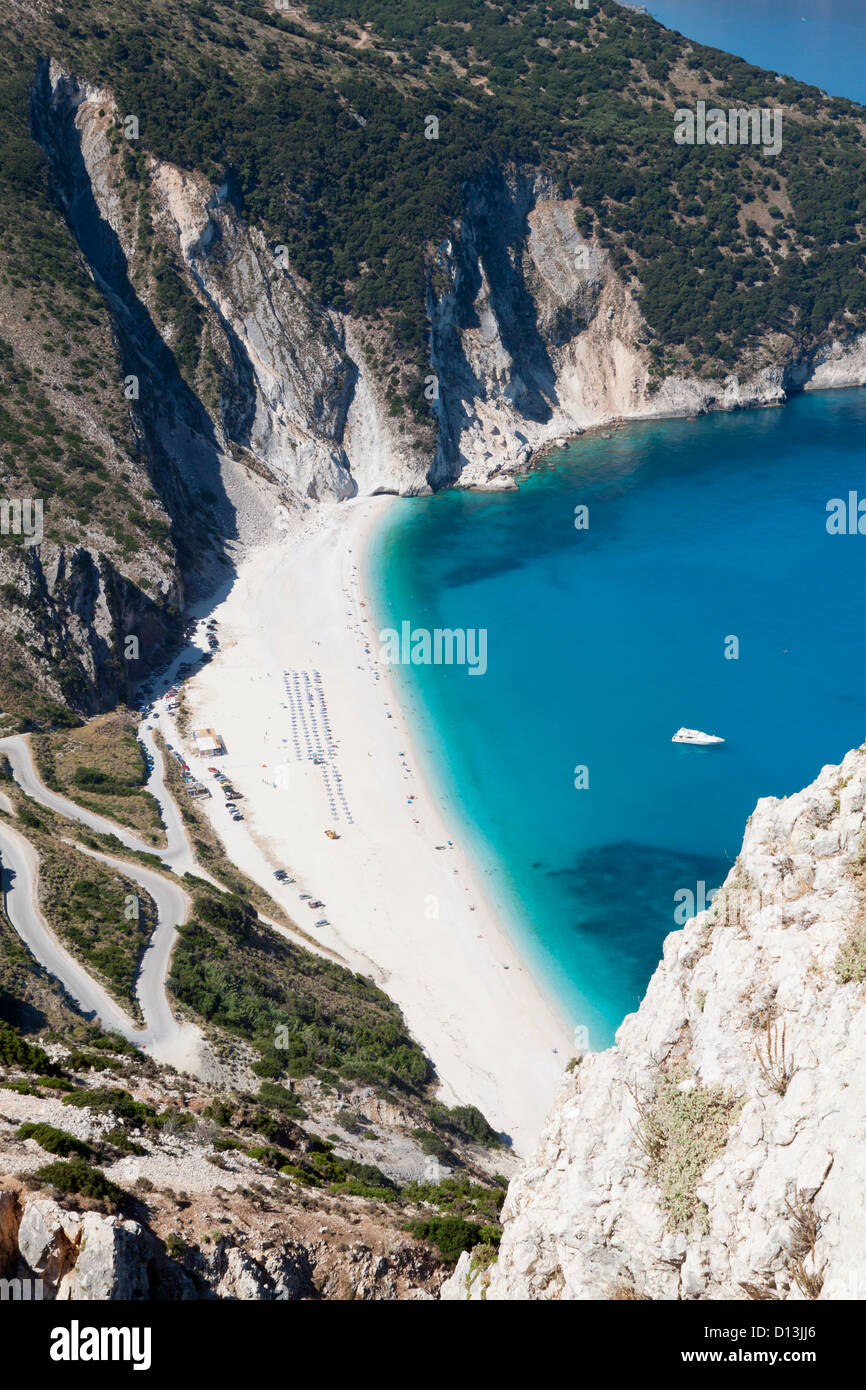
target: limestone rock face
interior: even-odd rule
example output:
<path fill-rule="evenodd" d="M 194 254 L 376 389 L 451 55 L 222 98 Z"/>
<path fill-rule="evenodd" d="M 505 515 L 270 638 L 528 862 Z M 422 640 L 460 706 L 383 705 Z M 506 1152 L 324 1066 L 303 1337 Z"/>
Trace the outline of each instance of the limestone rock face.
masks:
<path fill-rule="evenodd" d="M 79 1248 L 74 1268 L 61 1279 L 57 1292 L 58 1300 L 141 1300 L 149 1296 L 146 1258 L 147 1246 L 145 1231 L 138 1223 L 88 1212 L 82 1218 L 79 1239 Z"/>
<path fill-rule="evenodd" d="M 78 1251 L 78 1243 L 81 1231 L 81 1217 L 65 1210 L 50 1198 L 30 1201 L 25 1208 L 18 1233 L 19 1254 L 33 1275 L 50 1284 L 57 1284 L 74 1264 Z"/>
<path fill-rule="evenodd" d="M 290 1241 L 270 1249 L 243 1249 L 229 1240 L 220 1242 L 211 1260 L 202 1263 L 200 1273 L 216 1297 L 238 1301 L 297 1301 L 312 1292 L 312 1270 L 306 1248 Z"/>
<path fill-rule="evenodd" d="M 161 491 L 183 503 L 183 475 L 195 487 L 194 455 L 226 450 L 302 504 L 386 491 L 412 495 L 451 484 L 505 488 L 537 451 L 611 420 L 676 415 L 781 403 L 791 389 L 866 382 L 866 340 L 834 343 L 811 356 L 794 357 L 789 339 L 778 339 L 778 363 L 746 379 L 734 373 L 721 380 L 669 377 L 658 385 L 650 382 L 649 333 L 630 289 L 596 239 L 585 239 L 575 223 L 576 202 L 562 197 L 546 170 L 489 171 L 466 187 L 463 213 L 428 258 L 427 289 L 431 355 L 426 383 L 434 433 L 393 416 L 387 386 L 370 364 L 380 354 L 393 366 L 393 346 L 367 322 L 317 303 L 289 260 L 287 249 L 238 216 L 226 186 L 214 187 L 205 177 L 148 156 L 148 213 L 199 306 L 208 343 L 219 359 L 223 381 L 216 398 L 195 381 L 196 399 L 178 381 L 159 384 L 162 412 L 175 421 L 174 434 L 161 420 L 152 422 L 161 450 L 174 461 L 161 480 Z M 121 337 L 152 318 L 170 348 L 173 329 L 161 322 L 142 259 L 138 225 L 124 211 L 118 162 L 108 135 L 117 110 L 112 93 L 89 85 L 51 63 L 44 82 L 46 140 L 61 168 L 76 166 L 66 201 L 80 241 L 102 281 L 110 284 L 122 268 L 128 314 L 117 321 Z M 146 371 L 155 344 L 137 343 Z"/>
<path fill-rule="evenodd" d="M 21 1211 L 16 1193 L 8 1190 L 0 1191 L 0 1278 L 14 1276 L 18 1261 L 18 1233 L 21 1217 Z"/>
<path fill-rule="evenodd" d="M 866 1294 L 866 938 L 862 893 L 866 750 L 859 748 L 794 797 L 761 799 L 749 822 L 739 859 L 713 904 L 668 937 L 640 1010 L 623 1021 L 613 1049 L 585 1056 L 563 1079 L 561 1093 L 535 1153 L 508 1191 L 499 1261 L 482 1271 L 465 1255 L 441 1296 L 452 1299 L 737 1299 L 748 1295 L 780 1300 L 865 1298 Z"/>

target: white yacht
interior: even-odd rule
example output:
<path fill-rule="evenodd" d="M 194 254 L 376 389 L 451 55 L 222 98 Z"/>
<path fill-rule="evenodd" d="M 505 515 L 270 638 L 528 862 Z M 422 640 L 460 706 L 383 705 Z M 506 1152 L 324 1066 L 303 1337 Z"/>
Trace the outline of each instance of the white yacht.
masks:
<path fill-rule="evenodd" d="M 673 735 L 672 742 L 677 743 L 697 745 L 709 745 L 722 744 L 725 740 L 721 737 L 686 728 L 681 728 Z"/>

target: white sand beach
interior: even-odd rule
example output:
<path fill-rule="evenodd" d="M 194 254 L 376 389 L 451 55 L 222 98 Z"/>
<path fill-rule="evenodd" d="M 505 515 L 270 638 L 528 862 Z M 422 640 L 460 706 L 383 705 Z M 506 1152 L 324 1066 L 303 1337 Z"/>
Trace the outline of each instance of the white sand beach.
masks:
<path fill-rule="evenodd" d="M 379 641 L 359 571 L 368 532 L 390 499 L 382 497 L 317 508 L 299 535 L 266 546 L 241 561 L 236 584 L 212 614 L 219 622 L 220 651 L 186 686 L 192 727 L 217 729 L 227 748 L 219 763 L 242 794 L 243 822 L 232 823 L 218 788 L 204 806 L 238 866 L 270 890 L 302 928 L 354 968 L 373 977 L 403 1009 L 409 1027 L 435 1064 L 446 1103 L 473 1103 L 525 1153 L 537 1135 L 573 1046 L 568 1025 L 539 989 L 486 899 L 482 872 L 452 840 L 459 839 L 422 777 L 390 668 L 378 661 Z M 272 874 L 282 866 L 297 879 L 293 886 L 278 886 Z M 204 759 L 189 758 L 210 785 Z M 322 908 L 309 909 L 300 892 L 322 901 Z"/>

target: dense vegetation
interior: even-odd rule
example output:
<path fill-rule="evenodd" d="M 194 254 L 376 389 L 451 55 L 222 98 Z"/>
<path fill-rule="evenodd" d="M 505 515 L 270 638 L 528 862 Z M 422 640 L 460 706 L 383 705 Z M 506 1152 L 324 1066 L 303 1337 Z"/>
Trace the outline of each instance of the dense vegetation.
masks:
<path fill-rule="evenodd" d="M 95 1152 L 93 1146 L 60 1129 L 45 1123 L 27 1122 L 18 1128 L 18 1138 L 32 1138 L 47 1152 L 64 1157 L 74 1156 L 91 1160 Z"/>
<path fill-rule="evenodd" d="M 133 565 L 145 537 L 154 551 L 164 544 L 168 534 L 164 516 L 143 501 L 133 422 L 122 389 L 120 366 L 105 300 L 88 273 L 83 258 L 60 215 L 54 181 L 45 155 L 30 134 L 28 111 L 37 51 L 9 37 L 8 28 L 0 45 L 0 216 L 4 230 L 0 253 L 0 296 L 8 325 L 0 342 L 0 465 L 4 494 L 44 498 L 46 536 L 53 540 L 77 541 L 84 526 L 115 542 L 127 565 Z M 3 537 L 3 545 L 14 544 L 14 537 Z M 9 340 L 13 333 L 23 351 Z"/>
<path fill-rule="evenodd" d="M 257 919 L 255 911 L 243 899 L 202 892 L 196 896 L 193 919 L 180 929 L 180 939 L 174 953 L 169 985 L 176 998 L 206 1020 L 255 1043 L 263 1057 L 258 1069 L 264 1077 L 316 1075 L 381 1085 L 413 1088 L 424 1085 L 430 1077 L 429 1063 L 407 1032 L 400 1010 L 371 981 L 284 941 Z"/>
<path fill-rule="evenodd" d="M 58 1160 L 43 1166 L 35 1171 L 34 1178 L 64 1193 L 104 1201 L 111 1211 L 120 1208 L 128 1201 L 127 1194 L 107 1178 L 100 1169 L 92 1166 L 86 1160 L 77 1157 L 67 1161 Z"/>
<path fill-rule="evenodd" d="M 17 1028 L 0 1018 L 0 1063 L 5 1067 L 14 1068 L 46 1075 L 58 1075 L 59 1071 L 42 1048 L 25 1040 Z"/>
<path fill-rule="evenodd" d="M 834 321 L 850 329 L 866 325 L 861 235 L 866 187 L 861 109 L 697 44 L 609 0 L 580 12 L 567 0 L 508 6 L 495 0 L 416 0 L 397 9 L 375 0 L 316 0 L 292 20 L 255 3 L 179 5 L 152 4 L 147 25 L 117 4 L 111 30 L 100 33 L 90 4 L 76 5 L 77 22 L 56 34 L 56 47 L 78 51 L 119 94 L 122 110 L 139 113 L 143 146 L 227 184 L 240 210 L 284 244 L 319 301 L 388 320 L 397 352 L 422 365 L 426 352 L 425 288 L 429 249 L 463 210 L 466 186 L 511 166 L 544 167 L 580 205 L 578 219 L 587 232 L 594 227 L 622 269 L 633 274 L 658 347 L 685 347 L 694 361 L 728 362 L 773 330 L 806 342 L 827 333 Z M 775 159 L 752 149 L 675 145 L 672 108 L 702 95 L 723 104 L 783 107 L 784 147 Z M 406 388 L 406 404 L 418 410 L 420 382 Z M 439 121 L 438 139 L 425 138 L 434 115 Z"/>
<path fill-rule="evenodd" d="M 157 916 L 155 902 L 136 882 L 81 854 L 68 845 L 46 841 L 39 844 L 40 854 L 39 897 L 44 915 L 58 934 L 94 975 L 102 980 L 132 1014 L 139 1015 L 136 984 L 141 957 L 156 926 Z"/>
<path fill-rule="evenodd" d="M 435 1245 L 444 1259 L 455 1264 L 461 1253 L 480 1245 L 497 1246 L 501 1234 L 498 1227 L 481 1225 L 458 1216 L 438 1216 L 413 1220 L 405 1227 L 414 1235 Z"/>

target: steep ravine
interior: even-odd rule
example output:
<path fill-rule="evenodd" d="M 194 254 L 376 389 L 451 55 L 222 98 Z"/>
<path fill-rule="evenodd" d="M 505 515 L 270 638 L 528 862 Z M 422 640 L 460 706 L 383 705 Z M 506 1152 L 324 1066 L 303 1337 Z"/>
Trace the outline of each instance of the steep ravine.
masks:
<path fill-rule="evenodd" d="M 448 1299 L 862 1299 L 866 1294 L 866 917 L 863 894 L 866 856 L 866 745 L 823 771 L 811 786 L 787 799 L 763 798 L 750 819 L 739 859 L 713 905 L 666 939 L 662 958 L 638 1011 L 623 1022 L 613 1049 L 583 1057 L 567 1076 L 534 1155 L 511 1184 L 503 1212 L 504 1232 L 497 1262 L 483 1270 L 466 1255 L 442 1293 Z"/>

